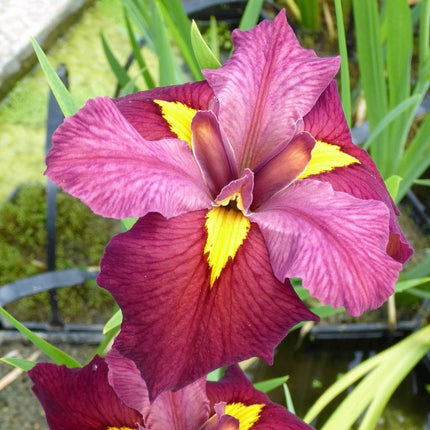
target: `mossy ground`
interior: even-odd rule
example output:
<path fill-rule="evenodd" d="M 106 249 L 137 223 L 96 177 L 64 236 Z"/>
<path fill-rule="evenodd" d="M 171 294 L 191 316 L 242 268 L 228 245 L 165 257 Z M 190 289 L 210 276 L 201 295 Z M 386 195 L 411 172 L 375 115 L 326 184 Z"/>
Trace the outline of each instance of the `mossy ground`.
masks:
<path fill-rule="evenodd" d="M 0 281 L 1 285 L 46 271 L 46 199 L 44 187 L 38 184 L 22 186 L 11 200 L 7 201 L 0 210 Z M 105 219 L 93 214 L 90 209 L 76 199 L 59 191 L 57 198 L 57 269 L 76 267 L 98 267 L 105 247 L 111 237 L 120 230 L 118 221 Z M 112 310 L 114 303 L 109 293 L 96 285 L 94 281 L 88 281 L 83 286 L 65 288 L 58 290 L 60 310 L 65 322 L 93 323 L 106 321 Z M 50 319 L 50 309 L 47 293 L 41 293 L 10 304 L 7 308 L 14 316 L 21 320 L 41 321 L 46 322 Z"/>

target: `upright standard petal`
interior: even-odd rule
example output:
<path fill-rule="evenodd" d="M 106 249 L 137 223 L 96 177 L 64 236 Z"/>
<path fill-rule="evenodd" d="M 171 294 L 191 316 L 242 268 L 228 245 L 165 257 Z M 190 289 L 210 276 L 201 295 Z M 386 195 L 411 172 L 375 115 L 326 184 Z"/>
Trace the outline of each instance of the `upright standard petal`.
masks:
<path fill-rule="evenodd" d="M 156 142 L 144 140 L 121 114 L 110 99 L 106 97 L 91 100 L 73 117 L 66 118 L 63 124 L 54 134 L 53 147 L 47 157 L 47 175 L 67 192 L 83 201 L 96 213 L 106 217 L 121 218 L 142 216 L 151 211 L 157 211 L 168 218 L 188 211 L 209 207 L 211 203 L 209 191 L 204 184 L 198 167 L 191 151 L 186 143 L 177 139 L 166 139 Z"/>
<path fill-rule="evenodd" d="M 240 176 L 244 168 L 256 169 L 281 149 L 282 145 L 290 140 L 296 131 L 296 122 L 310 111 L 318 98 L 338 71 L 339 58 L 320 58 L 312 51 L 301 47 L 287 21 L 283 10 L 272 22 L 264 21 L 256 27 L 247 31 L 234 30 L 232 38 L 235 49 L 232 56 L 220 69 L 204 71 L 204 75 L 219 101 L 219 119 L 222 131 L 225 135 L 225 141 L 231 144 L 231 158 L 237 166 L 236 174 Z"/>
<path fill-rule="evenodd" d="M 33 390 L 44 409 L 50 430 L 75 430 L 79 429 L 92 430 L 110 429 L 137 430 L 143 429 L 143 418 L 139 412 L 125 405 L 118 397 L 108 382 L 108 369 L 104 360 L 97 356 L 84 368 L 77 368 L 69 369 L 64 366 L 59 366 L 49 363 L 39 363 L 28 373 L 34 383 Z"/>
<path fill-rule="evenodd" d="M 249 218 L 258 224 L 267 244 L 274 272 L 279 279 L 298 277 L 302 278 L 304 287 L 316 298 L 335 307 L 344 306 L 349 313 L 358 317 L 365 311 L 379 307 L 394 291 L 394 286 L 402 265 L 387 255 L 386 249 L 389 241 L 389 210 L 384 203 L 374 200 L 361 200 L 342 192 L 334 191 L 328 183 L 307 179 L 297 181 L 264 204 Z"/>
<path fill-rule="evenodd" d="M 389 227 L 390 231 L 390 239 L 387 249 L 388 253 L 399 262 L 403 263 L 409 259 L 413 251 L 401 230 L 397 220 L 398 210 L 391 198 L 381 177 L 373 161 L 366 151 L 352 143 L 351 136 L 342 108 L 334 80 L 322 95 L 312 110 L 304 118 L 304 129 L 312 134 L 316 140 L 337 146 L 345 153 L 350 155 L 359 161 L 347 167 L 321 172 L 311 178 L 329 182 L 335 191 L 343 191 L 361 199 L 383 201 L 390 211 Z"/>
<path fill-rule="evenodd" d="M 167 220 L 158 214 L 149 214 L 138 221 L 130 231 L 114 237 L 108 245 L 101 263 L 101 272 L 98 278 L 99 285 L 110 291 L 123 311 L 122 329 L 114 344 L 120 353 L 135 362 L 147 384 L 152 400 L 164 390 L 176 390 L 201 377 L 213 369 L 254 356 L 260 357 L 268 362 L 272 362 L 273 350 L 292 326 L 300 321 L 317 319 L 301 302 L 288 282 L 282 283 L 275 279 L 271 269 L 264 240 L 255 224 L 251 226 L 246 239 L 236 252 L 233 260 L 229 260 L 218 278 L 211 284 L 211 271 L 204 251 L 207 239 L 205 224 L 206 211 L 196 211 Z"/>
<path fill-rule="evenodd" d="M 223 413 L 234 417 L 240 421 L 240 429 L 265 430 L 309 430 L 313 429 L 283 407 L 274 403 L 263 393 L 255 389 L 243 373 L 238 365 L 233 365 L 228 368 L 223 378 L 217 382 L 207 382 L 206 391 L 213 409 L 213 413 L 217 412 L 221 416 L 214 406 L 224 402 Z"/>

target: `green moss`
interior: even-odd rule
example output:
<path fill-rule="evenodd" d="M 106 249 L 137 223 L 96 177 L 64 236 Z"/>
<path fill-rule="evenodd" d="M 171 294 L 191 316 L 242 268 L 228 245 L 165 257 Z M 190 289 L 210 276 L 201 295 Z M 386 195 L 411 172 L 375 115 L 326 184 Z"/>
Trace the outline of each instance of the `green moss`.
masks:
<path fill-rule="evenodd" d="M 15 196 L 4 204 L 0 211 L 0 286 L 1 285 L 45 271 L 46 245 L 46 199 L 44 187 L 40 185 L 26 185 L 21 187 Z M 98 266 L 105 246 L 111 237 L 119 231 L 118 222 L 102 218 L 93 214 L 88 207 L 66 194 L 59 192 L 57 199 L 57 269 L 80 267 Z M 82 286 L 58 290 L 61 314 L 67 322 L 92 322 L 106 319 L 110 312 L 114 303 L 108 292 L 98 287 L 91 281 Z M 47 293 L 41 293 L 10 304 L 7 309 L 21 320 L 47 321 L 50 316 Z"/>

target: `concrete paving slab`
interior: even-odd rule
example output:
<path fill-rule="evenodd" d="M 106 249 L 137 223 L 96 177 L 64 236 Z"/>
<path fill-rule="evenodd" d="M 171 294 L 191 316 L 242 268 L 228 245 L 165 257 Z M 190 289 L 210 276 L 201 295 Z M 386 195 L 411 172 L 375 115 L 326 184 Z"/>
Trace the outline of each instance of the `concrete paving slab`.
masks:
<path fill-rule="evenodd" d="M 17 80 L 27 72 L 34 65 L 36 60 L 29 37 L 33 36 L 45 49 L 63 35 L 69 26 L 78 18 L 85 7 L 91 5 L 95 0 L 0 0 L 0 98 L 6 94 Z"/>

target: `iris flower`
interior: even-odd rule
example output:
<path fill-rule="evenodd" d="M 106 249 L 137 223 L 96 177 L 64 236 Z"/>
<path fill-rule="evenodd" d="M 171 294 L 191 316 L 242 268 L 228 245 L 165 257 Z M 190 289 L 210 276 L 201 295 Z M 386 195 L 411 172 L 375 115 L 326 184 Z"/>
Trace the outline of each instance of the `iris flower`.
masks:
<path fill-rule="evenodd" d="M 77 114 L 66 119 L 54 135 L 53 146 L 47 158 L 47 175 L 69 193 L 81 199 L 98 214 L 115 218 L 140 217 L 132 229 L 113 238 L 106 249 L 97 283 L 110 291 L 123 311 L 123 326 L 114 346 L 137 364 L 153 398 L 165 390 L 177 390 L 216 368 L 256 356 L 272 363 L 274 349 L 293 325 L 304 320 L 317 320 L 298 299 L 288 279 L 300 277 L 305 288 L 323 303 L 341 307 L 354 316 L 378 307 L 392 294 L 397 275 L 412 252 L 395 219 L 398 213 L 370 156 L 352 143 L 333 78 L 338 70 L 339 58 L 319 58 L 313 51 L 301 48 L 282 11 L 272 22 L 265 21 L 249 31 L 233 31 L 234 54 L 220 69 L 204 71 L 205 81 L 144 91 L 113 100 L 106 97 L 89 100 Z"/>
<path fill-rule="evenodd" d="M 44 408 L 50 430 L 74 430 L 78 429 L 93 430 L 230 430 L 266 429 L 307 430 L 311 428 L 281 406 L 273 403 L 265 394 L 255 389 L 237 365 L 230 367 L 223 378 L 218 382 L 208 382 L 202 378 L 176 392 L 166 391 L 150 404 L 146 385 L 134 363 L 112 350 L 105 360 L 97 356 L 85 367 L 70 369 L 50 363 L 39 363 L 28 373 L 34 383 L 33 390 Z"/>

